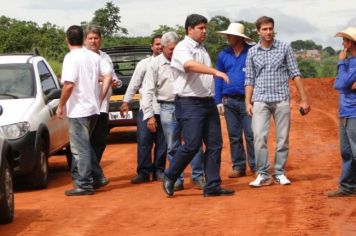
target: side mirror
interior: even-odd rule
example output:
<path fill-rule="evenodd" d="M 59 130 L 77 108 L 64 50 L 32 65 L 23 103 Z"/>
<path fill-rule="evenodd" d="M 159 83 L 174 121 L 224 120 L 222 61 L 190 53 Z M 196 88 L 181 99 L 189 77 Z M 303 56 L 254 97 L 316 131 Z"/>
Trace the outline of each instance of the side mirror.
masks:
<path fill-rule="evenodd" d="M 46 96 L 48 100 L 59 99 L 61 95 L 61 90 L 59 89 L 54 89 L 50 90 Z"/>

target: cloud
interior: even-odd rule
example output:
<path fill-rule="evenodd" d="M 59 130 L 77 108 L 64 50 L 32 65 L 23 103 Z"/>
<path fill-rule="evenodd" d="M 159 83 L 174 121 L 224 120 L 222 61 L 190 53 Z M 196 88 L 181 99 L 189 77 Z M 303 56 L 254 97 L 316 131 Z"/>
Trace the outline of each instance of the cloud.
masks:
<path fill-rule="evenodd" d="M 348 22 L 347 25 L 348 26 L 352 26 L 356 27 L 356 17 L 351 18 Z"/>
<path fill-rule="evenodd" d="M 105 3 L 100 1 L 90 0 L 72 0 L 50 1 L 50 2 L 46 0 L 37 0 L 35 1 L 23 4 L 23 8 L 30 10 L 53 10 L 60 11 L 64 10 L 69 11 L 81 11 L 86 10 L 97 9 L 101 8 L 105 6 Z"/>

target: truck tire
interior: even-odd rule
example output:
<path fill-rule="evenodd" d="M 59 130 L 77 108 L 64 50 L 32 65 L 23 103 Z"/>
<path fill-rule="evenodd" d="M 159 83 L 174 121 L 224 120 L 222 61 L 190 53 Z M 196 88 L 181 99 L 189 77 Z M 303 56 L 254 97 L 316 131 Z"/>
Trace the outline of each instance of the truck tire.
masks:
<path fill-rule="evenodd" d="M 35 165 L 34 168 L 30 174 L 28 179 L 30 187 L 33 189 L 43 189 L 47 187 L 48 183 L 48 153 L 46 143 L 42 136 L 40 139 L 39 137 L 38 144 L 35 146 L 37 147 L 35 151 L 36 155 Z"/>
<path fill-rule="evenodd" d="M 13 182 L 13 173 L 11 168 L 6 158 L 4 158 L 4 162 L 1 166 L 0 173 L 0 195 L 1 193 L 0 202 L 0 223 L 9 223 L 13 220 L 14 212 L 14 203 Z"/>

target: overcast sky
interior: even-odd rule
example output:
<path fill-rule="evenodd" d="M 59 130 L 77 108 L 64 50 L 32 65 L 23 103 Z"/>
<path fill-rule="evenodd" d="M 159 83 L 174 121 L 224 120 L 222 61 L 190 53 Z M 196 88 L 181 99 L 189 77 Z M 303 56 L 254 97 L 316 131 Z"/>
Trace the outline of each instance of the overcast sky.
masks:
<path fill-rule="evenodd" d="M 193 13 L 202 14 L 209 19 L 217 15 L 227 16 L 231 21 L 243 20 L 253 22 L 260 16 L 265 15 L 273 17 L 275 21 L 275 29 L 278 39 L 289 42 L 299 39 L 305 40 L 310 39 L 324 46 L 331 46 L 335 49 L 341 49 L 341 40 L 334 38 L 335 33 L 350 25 L 356 26 L 356 0 L 240 0 L 119 0 L 111 0 L 114 4 L 120 7 L 121 25 L 127 28 L 130 36 L 144 36 L 151 35 L 152 31 L 160 25 L 166 25 L 173 26 L 177 24 L 183 25 L 187 15 Z M 104 7 L 106 1 L 90 0 L 1 0 L 0 15 L 21 20 L 33 21 L 41 25 L 47 22 L 66 28 L 71 25 L 78 24 L 83 21 L 91 21 L 94 11 Z"/>

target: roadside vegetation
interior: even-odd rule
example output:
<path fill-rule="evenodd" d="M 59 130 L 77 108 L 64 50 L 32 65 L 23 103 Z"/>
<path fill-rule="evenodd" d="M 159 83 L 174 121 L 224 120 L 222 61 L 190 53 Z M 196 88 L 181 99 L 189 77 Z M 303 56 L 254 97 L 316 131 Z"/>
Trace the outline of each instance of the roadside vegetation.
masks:
<path fill-rule="evenodd" d="M 65 28 L 50 23 L 46 23 L 41 26 L 34 22 L 30 21 L 21 21 L 4 16 L 0 16 L 0 53 L 26 53 L 31 52 L 35 48 L 39 49 L 40 54 L 48 60 L 57 75 L 60 76 L 62 62 L 67 50 L 65 42 Z M 149 45 L 151 35 L 160 34 L 169 31 L 176 31 L 179 36 L 183 38 L 185 34 L 184 26 L 178 24 L 174 26 L 160 25 L 157 29 L 153 30 L 152 34 L 145 37 L 129 37 L 127 29 L 121 26 L 120 8 L 111 2 L 107 2 L 104 7 L 95 11 L 91 20 L 81 22 L 82 27 L 90 23 L 94 23 L 102 27 L 104 35 L 103 47 L 112 47 L 122 45 Z M 304 77 L 308 78 L 329 77 L 334 77 L 336 73 L 337 52 L 333 48 L 329 47 L 324 48 L 311 40 L 297 40 L 290 43 L 298 58 L 298 63 Z M 208 35 L 205 44 L 214 64 L 217 57 L 217 53 L 226 46 L 226 42 L 224 38 L 217 34 L 216 31 L 225 30 L 231 22 L 230 19 L 223 16 L 213 16 L 208 23 Z M 251 36 L 256 43 L 258 40 L 258 36 L 253 23 L 244 21 L 238 21 L 246 26 L 246 34 Z M 320 55 L 320 57 L 299 57 L 298 54 L 315 49 Z"/>

